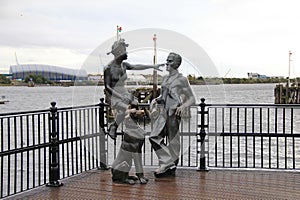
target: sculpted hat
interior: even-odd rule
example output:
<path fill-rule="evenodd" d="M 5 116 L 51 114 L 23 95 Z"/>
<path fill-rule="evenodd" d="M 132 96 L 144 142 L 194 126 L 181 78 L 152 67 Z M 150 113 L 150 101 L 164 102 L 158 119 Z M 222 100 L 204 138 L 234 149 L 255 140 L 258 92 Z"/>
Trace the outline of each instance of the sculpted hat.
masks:
<path fill-rule="evenodd" d="M 112 53 L 115 57 L 118 57 L 122 55 L 127 54 L 126 47 L 130 46 L 124 42 L 126 41 L 124 39 L 120 39 L 120 40 L 114 42 L 114 45 L 113 43 L 111 52 L 107 53 L 108 54 Z"/>

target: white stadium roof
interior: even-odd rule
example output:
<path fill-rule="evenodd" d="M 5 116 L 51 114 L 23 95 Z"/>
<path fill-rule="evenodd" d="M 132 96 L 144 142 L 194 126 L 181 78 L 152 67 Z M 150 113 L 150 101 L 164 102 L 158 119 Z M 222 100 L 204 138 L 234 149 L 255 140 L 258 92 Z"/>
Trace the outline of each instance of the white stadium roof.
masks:
<path fill-rule="evenodd" d="M 10 74 L 21 72 L 46 72 L 57 73 L 66 74 L 74 76 L 87 77 L 87 73 L 86 70 L 82 69 L 74 69 L 61 67 L 48 65 L 38 64 L 20 64 L 18 65 L 11 65 L 10 68 Z"/>

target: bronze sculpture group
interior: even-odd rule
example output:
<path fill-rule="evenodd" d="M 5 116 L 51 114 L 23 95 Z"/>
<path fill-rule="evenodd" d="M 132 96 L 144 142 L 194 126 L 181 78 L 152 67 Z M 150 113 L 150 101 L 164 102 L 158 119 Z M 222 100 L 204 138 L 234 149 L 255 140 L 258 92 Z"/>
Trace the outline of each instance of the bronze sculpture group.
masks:
<path fill-rule="evenodd" d="M 183 112 L 196 102 L 192 90 L 186 77 L 179 73 L 178 69 L 181 64 L 182 60 L 181 56 L 175 53 L 170 53 L 167 58 L 167 63 L 155 65 L 134 65 L 123 61 L 127 59 L 126 44 L 124 39 L 120 39 L 113 44 L 111 52 L 115 58 L 105 67 L 104 72 L 105 93 L 111 108 L 115 110 L 116 114 L 114 122 L 109 127 L 108 134 L 112 139 L 116 139 L 116 132 L 119 124 L 123 122 L 125 127 L 124 138 L 117 156 L 112 165 L 111 171 L 112 173 L 112 181 L 122 183 L 133 184 L 138 180 L 141 184 L 145 184 L 149 181 L 144 175 L 142 163 L 141 149 L 144 143 L 145 131 L 138 125 L 137 118 L 144 114 L 138 107 L 138 101 L 125 89 L 125 82 L 127 78 L 126 70 L 140 70 L 152 68 L 159 70 L 159 67 L 166 65 L 166 70 L 170 73 L 163 78 L 161 86 L 161 92 L 160 96 L 152 100 L 151 105 L 153 127 L 149 139 L 153 149 L 154 149 L 159 161 L 159 168 L 155 170 L 154 174 L 157 178 L 169 176 L 174 176 L 179 159 L 180 148 L 179 131 L 179 126 Z M 130 176 L 129 173 L 132 164 L 133 159 L 136 169 L 136 176 Z M 164 138 L 168 138 L 168 144 L 164 143 Z"/>

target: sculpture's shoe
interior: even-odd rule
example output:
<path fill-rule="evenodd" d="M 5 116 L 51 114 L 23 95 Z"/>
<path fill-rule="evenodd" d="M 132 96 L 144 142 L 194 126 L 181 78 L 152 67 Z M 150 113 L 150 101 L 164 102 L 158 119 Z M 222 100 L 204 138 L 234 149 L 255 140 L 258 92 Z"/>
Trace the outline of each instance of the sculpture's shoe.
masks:
<path fill-rule="evenodd" d="M 175 176 L 176 167 L 174 163 L 167 165 L 163 165 L 154 172 L 155 177 L 160 178 L 160 177 Z"/>

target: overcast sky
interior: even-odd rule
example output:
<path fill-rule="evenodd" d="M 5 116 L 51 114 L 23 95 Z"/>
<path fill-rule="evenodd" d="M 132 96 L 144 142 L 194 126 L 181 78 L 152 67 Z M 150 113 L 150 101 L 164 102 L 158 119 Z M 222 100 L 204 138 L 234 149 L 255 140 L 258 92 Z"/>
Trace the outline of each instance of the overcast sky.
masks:
<path fill-rule="evenodd" d="M 291 77 L 300 76 L 300 28 L 299 24 L 300 14 L 300 0 L 191 0 L 181 1 L 175 0 L 171 1 L 155 0 L 150 1 L 134 0 L 119 1 L 115 0 L 71 0 L 0 0 L 0 73 L 8 72 L 9 66 L 16 64 L 16 53 L 19 64 L 45 64 L 75 68 L 81 68 L 89 54 L 102 43 L 115 36 L 116 26 L 120 25 L 123 29 L 122 33 L 145 28 L 152 28 L 165 29 L 177 32 L 186 36 L 202 47 L 214 63 L 221 76 L 234 77 L 247 77 L 247 72 L 254 72 L 271 76 L 288 76 L 289 52 L 292 50 Z"/>

